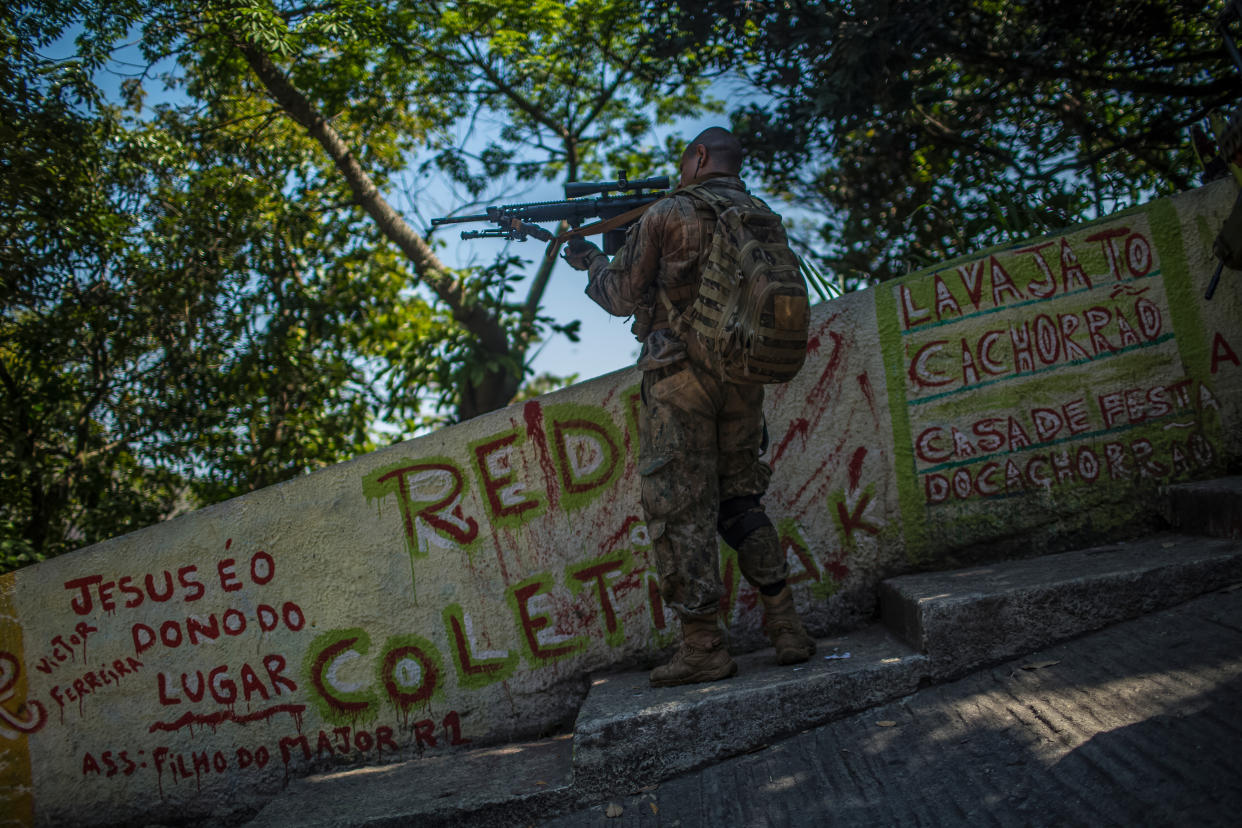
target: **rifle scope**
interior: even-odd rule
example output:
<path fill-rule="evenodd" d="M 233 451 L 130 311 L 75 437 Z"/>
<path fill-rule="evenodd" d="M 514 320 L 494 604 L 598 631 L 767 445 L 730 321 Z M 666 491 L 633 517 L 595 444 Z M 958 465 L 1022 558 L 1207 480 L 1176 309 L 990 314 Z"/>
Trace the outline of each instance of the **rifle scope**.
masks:
<path fill-rule="evenodd" d="M 670 180 L 668 176 L 663 176 L 637 180 L 628 180 L 623 177 L 618 180 L 612 181 L 582 182 L 570 182 L 565 185 L 565 195 L 567 199 L 581 197 L 596 194 L 605 194 L 611 191 L 636 191 L 644 189 L 654 189 L 659 190 L 668 189 L 670 185 Z"/>

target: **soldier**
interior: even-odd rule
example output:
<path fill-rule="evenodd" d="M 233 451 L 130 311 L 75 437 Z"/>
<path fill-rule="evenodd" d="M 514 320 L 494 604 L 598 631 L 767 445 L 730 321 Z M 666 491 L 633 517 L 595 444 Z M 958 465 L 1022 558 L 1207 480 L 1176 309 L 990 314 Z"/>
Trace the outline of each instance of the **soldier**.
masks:
<path fill-rule="evenodd" d="M 679 337 L 670 326 L 667 308 L 658 297 L 658 285 L 676 309 L 685 310 L 696 298 L 704 254 L 710 247 L 718 216 L 702 199 L 680 189 L 654 204 L 628 232 L 625 243 L 611 261 L 595 246 L 578 238 L 570 241 L 565 258 L 574 268 L 589 271 L 588 295 L 613 316 L 634 316 L 633 332 L 643 344 L 638 362 L 641 372 L 640 458 L 641 500 L 666 603 L 679 615 L 682 627 L 682 646 L 671 661 L 650 673 L 653 686 L 668 686 L 721 679 L 734 675 L 738 669 L 723 643 L 718 610 L 723 591 L 718 569 L 717 531 L 737 553 L 742 576 L 760 592 L 765 611 L 764 628 L 782 665 L 805 661 L 816 651 L 796 612 L 787 579 L 788 566 L 776 532 L 761 502 L 772 471 L 760 458 L 763 432 L 763 385 L 725 383 L 712 368 L 712 354 L 692 331 Z M 729 131 L 713 126 L 695 138 L 681 156 L 679 188 L 698 183 L 727 196 L 734 204 L 767 207 L 748 194 L 739 176 L 742 157 L 741 145 Z"/>

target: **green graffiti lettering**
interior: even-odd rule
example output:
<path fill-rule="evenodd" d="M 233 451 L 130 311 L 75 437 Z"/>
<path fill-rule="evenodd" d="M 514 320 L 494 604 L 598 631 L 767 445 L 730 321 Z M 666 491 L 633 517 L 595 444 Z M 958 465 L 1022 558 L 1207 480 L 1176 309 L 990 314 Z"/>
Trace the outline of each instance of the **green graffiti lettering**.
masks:
<path fill-rule="evenodd" d="M 444 609 L 442 615 L 451 646 L 450 650 L 457 672 L 459 686 L 475 689 L 510 678 L 518 662 L 518 655 L 512 651 L 494 652 L 481 650 L 477 643 L 478 635 L 474 629 L 471 616 L 465 612 L 459 604 L 451 604 Z"/>
<path fill-rule="evenodd" d="M 323 719 L 336 723 L 375 719 L 377 698 L 368 685 L 359 680 L 363 675 L 356 663 L 369 651 L 370 641 L 368 634 L 359 627 L 324 633 L 314 639 L 303 662 L 303 672 L 312 690 L 310 694 Z"/>
<path fill-rule="evenodd" d="M 588 641 L 584 636 L 573 636 L 557 632 L 553 622 L 546 612 L 535 606 L 535 602 L 549 593 L 553 585 L 551 574 L 540 573 L 511 586 L 506 591 L 506 598 L 513 612 L 519 628 L 526 657 L 531 664 L 538 666 L 578 653 L 587 647 Z"/>
<path fill-rule="evenodd" d="M 605 640 L 611 646 L 620 646 L 624 641 L 622 622 L 618 614 L 612 586 L 619 577 L 633 570 L 633 560 L 631 554 L 624 552 L 614 552 L 589 562 L 566 568 L 566 582 L 575 595 L 585 591 L 593 591 L 598 601 Z"/>
<path fill-rule="evenodd" d="M 621 447 L 624 443 L 623 436 L 607 412 L 597 407 L 575 404 L 558 404 L 544 407 L 544 411 L 549 427 L 551 448 L 566 510 L 580 509 L 593 501 L 616 482 L 623 468 Z"/>
<path fill-rule="evenodd" d="M 491 522 L 496 526 L 517 527 L 544 513 L 546 500 L 538 494 L 525 488 L 515 466 L 518 446 L 522 443 L 524 432 L 515 428 L 470 444 L 470 450 L 475 472 Z"/>

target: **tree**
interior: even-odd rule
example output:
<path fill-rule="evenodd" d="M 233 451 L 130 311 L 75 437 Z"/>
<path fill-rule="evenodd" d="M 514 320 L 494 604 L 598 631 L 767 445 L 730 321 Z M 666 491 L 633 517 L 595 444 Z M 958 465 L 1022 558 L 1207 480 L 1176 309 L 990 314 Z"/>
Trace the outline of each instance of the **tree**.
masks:
<path fill-rule="evenodd" d="M 442 403 L 453 402 L 460 420 L 506 405 L 518 390 L 530 345 L 548 331 L 574 333 L 539 314 L 552 263 L 545 263 L 530 281 L 524 301 L 510 301 L 522 261 L 504 255 L 491 267 L 474 272 L 452 269 L 439 259 L 432 245 L 391 204 L 383 190 L 419 145 L 439 150 L 435 161 L 477 194 L 488 179 L 515 169 L 521 178 L 562 173 L 572 178 L 606 160 L 649 166 L 653 153 L 635 151 L 636 142 L 652 125 L 696 110 L 702 103 L 699 83 L 680 80 L 667 59 L 660 74 L 635 42 L 639 23 L 634 5 L 616 0 L 520 3 L 507 0 L 458 4 L 370 4 L 344 0 L 309 7 L 258 0 L 215 0 L 206 4 L 157 3 L 143 23 L 149 58 L 179 55 L 192 94 L 211 101 L 262 97 L 274 103 L 320 145 L 352 202 L 369 216 L 383 237 L 401 253 L 416 280 L 459 329 L 428 361 L 412 354 L 389 373 L 389 391 L 435 388 Z M 444 138 L 449 123 L 488 111 L 507 122 L 500 139 L 478 155 L 482 173 L 473 171 L 462 149 Z M 546 156 L 535 164 L 506 145 L 520 141 Z"/>
<path fill-rule="evenodd" d="M 858 280 L 882 279 L 988 244 L 1053 229 L 1193 184 L 1197 165 L 1185 130 L 1214 110 L 1236 103 L 1242 89 L 1214 25 L 1220 4 L 1179 0 L 1147 0 L 1123 5 L 1046 0 L 999 3 L 974 0 L 807 2 L 800 0 L 718 0 L 693 6 L 652 4 L 647 13 L 653 29 L 668 33 L 662 53 L 683 53 L 688 43 L 703 43 L 711 66 L 739 71 L 771 99 L 735 108 L 731 119 L 771 186 L 785 190 L 828 217 L 821 232 L 830 265 Z"/>
<path fill-rule="evenodd" d="M 41 56 L 74 13 L 22 14 L 30 9 L 9 7 L 0 19 L 0 129 L 5 131 L 0 167 L 0 266 L 3 270 L 0 314 L 0 571 L 149 524 L 186 505 L 206 504 L 364 451 L 377 400 L 355 360 L 359 343 L 397 322 L 435 335 L 427 307 L 400 297 L 404 276 L 388 256 L 372 254 L 371 226 L 315 182 L 319 153 L 308 141 L 286 140 L 275 153 L 256 137 L 254 125 L 272 119 L 272 113 L 231 111 L 234 118 L 205 120 L 167 104 L 142 121 L 104 101 L 91 81 L 91 54 L 63 63 Z M 131 83 L 125 90 L 135 106 L 140 89 Z M 300 182 L 296 199 L 287 192 L 290 177 Z"/>
<path fill-rule="evenodd" d="M 0 571 L 154 522 L 172 513 L 265 486 L 371 448 L 380 420 L 406 435 L 425 421 L 429 396 L 463 419 L 509 401 L 527 370 L 527 350 L 542 336 L 575 330 L 541 314 L 549 269 L 537 271 L 521 301 L 513 300 L 526 263 L 504 252 L 489 266 L 454 269 L 438 259 L 437 244 L 396 211 L 385 195 L 410 187 L 411 171 L 441 169 L 476 196 L 493 176 L 520 187 L 537 177 L 591 175 L 608 162 L 642 175 L 656 148 L 638 140 L 650 126 L 702 105 L 697 85 L 634 80 L 642 57 L 625 37 L 638 24 L 632 8 L 616 1 L 538 6 L 544 22 L 532 25 L 519 4 L 405 7 L 340 0 L 311 7 L 271 3 L 25 0 L 0 10 L 0 131 L 0 263 L 5 271 L 0 313 Z M 109 99 L 93 83 L 113 52 L 136 32 L 146 64 Z M 499 118 L 516 130 L 474 152 L 459 126 Z M 557 63 L 578 49 L 592 55 L 600 74 L 569 77 Z M 77 31 L 75 57 L 60 61 L 43 54 L 72 27 Z M 147 104 L 154 81 L 172 90 Z"/>
<path fill-rule="evenodd" d="M 132 402 L 134 387 L 142 382 L 141 348 L 110 347 L 138 335 L 146 320 L 130 312 L 115 285 L 126 278 L 133 262 L 123 247 L 121 205 L 113 202 L 92 163 L 100 158 L 108 126 L 80 119 L 73 110 L 73 78 L 52 78 L 32 84 L 33 54 L 17 41 L 7 19 L 3 31 L 5 57 L 0 102 L 5 158 L 0 170 L 0 208 L 4 216 L 0 255 L 4 273 L 0 322 L 0 556 L 0 570 L 26 563 L 94 537 L 99 526 L 114 530 L 150 523 L 173 504 L 176 475 L 143 467 L 132 448 L 151 436 L 154 426 Z M 98 420 L 110 397 L 120 402 L 114 429 L 127 433 L 132 440 L 117 442 Z M 116 368 L 134 371 L 135 383 L 126 389 L 109 383 Z M 76 332 L 72 341 L 62 334 L 67 329 Z"/>
<path fill-rule="evenodd" d="M 144 449 L 158 439 L 161 423 L 143 403 L 144 390 L 161 381 L 161 367 L 151 358 L 151 341 L 166 331 L 166 318 L 147 305 L 130 301 L 133 293 L 161 288 L 142 278 L 144 256 L 133 245 L 131 215 L 138 172 L 131 154 L 114 140 L 119 129 L 115 112 L 100 107 L 96 91 L 79 65 L 53 65 L 38 54 L 54 38 L 64 20 L 19 14 L 10 7 L 0 17 L 0 121 L 4 151 L 0 172 L 0 266 L 4 274 L 0 294 L 0 569 L 5 569 L 152 521 L 173 506 L 180 480 L 175 471 L 143 463 Z"/>
<path fill-rule="evenodd" d="M 623 0 L 598 0 L 518 2 L 511 0 L 478 0 L 466 3 L 431 3 L 439 23 L 424 45 L 423 60 L 451 69 L 460 80 L 461 100 L 468 106 L 471 124 L 491 116 L 498 130 L 472 158 L 459 144 L 445 147 L 435 155 L 435 163 L 477 198 L 489 181 L 512 174 L 519 182 L 540 179 L 568 182 L 603 177 L 608 170 L 621 170 L 641 178 L 680 148 L 671 136 L 663 147 L 650 143 L 652 127 L 718 108 L 718 104 L 705 95 L 706 79 L 680 71 L 680 54 L 657 58 L 649 52 L 637 4 Z M 521 301 L 512 308 L 527 329 L 535 323 L 555 260 L 541 260 Z M 551 329 L 573 336 L 577 323 Z M 533 341 L 523 342 L 522 357 Z"/>

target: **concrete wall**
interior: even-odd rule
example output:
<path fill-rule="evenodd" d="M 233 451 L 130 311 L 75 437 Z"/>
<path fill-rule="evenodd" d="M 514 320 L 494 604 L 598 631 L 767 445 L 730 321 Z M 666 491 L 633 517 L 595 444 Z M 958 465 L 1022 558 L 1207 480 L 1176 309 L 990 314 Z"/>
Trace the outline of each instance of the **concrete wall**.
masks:
<path fill-rule="evenodd" d="M 571 719 L 590 671 L 653 661 L 673 640 L 675 625 L 661 604 L 637 501 L 637 372 L 623 371 L 0 578 L 0 814 L 18 824 L 99 824 L 131 820 L 166 821 L 244 809 L 309 769 L 449 753 L 518 734 L 538 733 Z M 1213 266 L 1210 243 L 1237 190 L 1222 183 L 1045 239 L 979 254 L 817 307 L 809 363 L 797 380 L 770 393 L 768 411 L 774 483 L 767 499 L 793 566 L 796 595 L 819 633 L 860 624 L 871 616 L 877 580 L 914 566 L 1028 553 L 1143 525 L 1160 483 L 1215 476 L 1242 454 L 1242 282 L 1229 272 L 1211 305 L 1200 298 Z M 733 552 L 721 547 L 728 611 L 739 647 L 759 645 L 756 593 L 739 581 Z"/>

